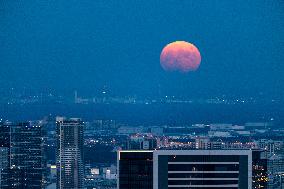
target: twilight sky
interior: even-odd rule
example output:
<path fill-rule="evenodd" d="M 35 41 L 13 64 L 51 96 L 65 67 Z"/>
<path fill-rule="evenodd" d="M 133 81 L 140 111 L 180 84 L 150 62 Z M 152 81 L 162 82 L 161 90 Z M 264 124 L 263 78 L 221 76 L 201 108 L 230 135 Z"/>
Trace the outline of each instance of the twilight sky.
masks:
<path fill-rule="evenodd" d="M 236 1 L 220 0 L 201 1 L 187 0 L 88 0 L 81 1 L 76 0 L 42 0 L 34 1 L 12 0 L 1 0 L 0 5 L 0 83 L 2 89 L 13 87 L 18 88 L 24 87 L 36 90 L 54 89 L 61 92 L 66 93 L 77 89 L 83 93 L 93 94 L 100 88 L 106 84 L 113 94 L 157 95 L 159 90 L 163 95 L 172 94 L 182 96 L 209 96 L 217 94 L 242 95 L 255 95 L 262 91 L 269 96 L 284 95 L 284 1 L 278 0 L 240 0 Z M 159 61 L 160 52 L 165 45 L 176 40 L 183 40 L 193 43 L 199 48 L 202 58 L 201 66 L 197 72 L 186 74 L 165 72 L 160 66 Z"/>

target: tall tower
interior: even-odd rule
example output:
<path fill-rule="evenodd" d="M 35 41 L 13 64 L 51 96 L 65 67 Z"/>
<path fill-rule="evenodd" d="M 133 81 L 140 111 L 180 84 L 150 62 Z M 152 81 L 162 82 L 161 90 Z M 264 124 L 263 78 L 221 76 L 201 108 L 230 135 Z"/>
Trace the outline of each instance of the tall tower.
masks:
<path fill-rule="evenodd" d="M 42 135 L 42 127 L 40 124 L 29 122 L 19 123 L 11 126 L 11 155 L 10 159 L 12 186 L 11 188 L 31 188 L 29 189 L 41 188 L 43 185 L 43 151 L 42 147 L 43 142 Z"/>
<path fill-rule="evenodd" d="M 83 159 L 83 122 L 78 118 L 73 118 L 67 119 L 63 117 L 56 117 L 57 131 L 57 152 L 56 156 L 57 172 L 57 189 L 82 189 L 83 187 L 84 172 Z"/>
<path fill-rule="evenodd" d="M 4 189 L 9 188 L 8 182 L 9 176 L 8 171 L 9 165 L 9 161 L 8 154 L 9 156 L 8 149 L 10 148 L 4 147 L 0 147 L 0 189 Z"/>
<path fill-rule="evenodd" d="M 9 177 L 10 179 L 9 171 L 10 163 L 9 165 L 10 160 L 9 156 L 10 152 L 10 127 L 9 127 L 1 122 L 0 123 L 0 189 L 8 189 L 9 187 Z"/>
<path fill-rule="evenodd" d="M 44 184 L 43 170 L 44 168 L 43 141 L 42 125 L 38 122 L 24 122 L 18 123 L 6 122 L 0 125 L 0 144 L 1 152 L 0 156 L 1 166 L 5 169 L 2 169 L 1 178 L 1 188 L 18 189 L 26 188 L 29 189 L 43 188 Z"/>
<path fill-rule="evenodd" d="M 77 89 L 74 93 L 74 102 L 75 104 L 78 103 L 78 96 Z"/>

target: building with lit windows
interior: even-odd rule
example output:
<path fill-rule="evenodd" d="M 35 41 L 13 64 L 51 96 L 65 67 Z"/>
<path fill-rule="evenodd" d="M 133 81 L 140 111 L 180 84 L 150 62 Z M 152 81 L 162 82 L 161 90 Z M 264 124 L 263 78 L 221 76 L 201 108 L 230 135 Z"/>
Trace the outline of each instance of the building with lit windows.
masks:
<path fill-rule="evenodd" d="M 57 176 L 57 189 L 82 189 L 84 185 L 84 178 L 83 143 L 84 142 L 83 137 L 83 126 L 84 124 L 81 119 L 77 118 L 73 118 L 67 119 L 63 117 L 56 117 L 57 131 L 57 152 L 56 156 Z"/>
<path fill-rule="evenodd" d="M 9 164 L 9 148 L 5 147 L 0 147 L 0 189 L 7 188 L 8 188 L 8 182 L 9 174 L 8 176 Z"/>
<path fill-rule="evenodd" d="M 0 138 L 1 158 L 0 158 L 2 170 L 1 171 L 1 188 L 14 189 L 22 189 L 20 188 L 32 189 L 43 188 L 45 183 L 44 178 L 44 163 L 43 138 L 43 134 L 42 125 L 38 122 L 22 122 L 18 123 L 6 122 L 1 124 L 0 129 Z"/>

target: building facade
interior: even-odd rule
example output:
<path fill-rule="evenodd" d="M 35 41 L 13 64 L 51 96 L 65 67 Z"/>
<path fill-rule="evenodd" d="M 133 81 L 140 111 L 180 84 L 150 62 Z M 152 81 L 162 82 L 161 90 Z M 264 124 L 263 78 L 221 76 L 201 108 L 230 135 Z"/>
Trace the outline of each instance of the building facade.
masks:
<path fill-rule="evenodd" d="M 0 122 L 0 189 L 8 189 L 9 187 L 9 182 L 10 174 L 9 176 L 10 158 L 10 127 L 6 125 L 2 122 Z"/>
<path fill-rule="evenodd" d="M 45 183 L 43 174 L 44 166 L 43 138 L 42 125 L 37 122 L 24 122 L 18 123 L 6 122 L 0 124 L 0 137 L 1 159 L 0 157 L 1 165 L 1 189 L 20 189 L 24 188 L 29 189 L 34 189 L 43 188 Z"/>
<path fill-rule="evenodd" d="M 209 188 L 240 189 L 252 189 L 252 150 L 156 150 L 152 151 L 118 151 L 118 189 L 128 189 L 132 188 L 139 189 L 164 189 L 187 188 L 201 188 L 205 189 Z"/>
<path fill-rule="evenodd" d="M 76 118 L 72 118 L 68 119 L 61 117 L 56 117 L 57 131 L 57 152 L 56 156 L 57 172 L 57 189 L 82 189 L 84 185 L 84 176 L 83 145 L 84 141 L 83 136 L 84 123 L 80 119 Z"/>
<path fill-rule="evenodd" d="M 10 180 L 11 184 L 10 188 L 27 188 L 31 189 L 42 188 L 44 184 L 43 174 L 44 164 L 43 146 L 42 129 L 42 125 L 36 124 L 29 122 L 19 123 L 11 126 L 11 137 L 10 160 Z"/>
<path fill-rule="evenodd" d="M 268 189 L 281 189 L 277 187 L 281 185 L 280 184 L 278 184 L 283 182 L 282 178 L 284 177 L 284 160 L 282 156 L 276 155 L 272 155 L 268 160 L 267 164 L 268 182 Z"/>
<path fill-rule="evenodd" d="M 269 159 L 265 158 L 265 151 L 263 150 L 253 150 L 252 153 L 252 177 L 253 181 L 252 186 L 253 189 L 267 189 L 268 187 L 268 180 L 269 182 L 268 175 L 268 160 Z"/>
<path fill-rule="evenodd" d="M 5 147 L 0 147 L 0 189 L 7 188 L 8 188 L 8 182 L 9 174 L 8 176 L 9 164 L 9 148 Z"/>
<path fill-rule="evenodd" d="M 153 182 L 154 189 L 192 188 L 214 188 L 218 187 L 226 189 L 238 188 L 243 189 L 252 187 L 252 152 L 249 150 L 159 150 L 153 152 L 153 161 L 154 165 L 153 172 L 154 177 Z"/>
<path fill-rule="evenodd" d="M 122 189 L 153 189 L 153 152 L 151 151 L 119 151 L 118 154 L 118 175 L 117 188 Z"/>

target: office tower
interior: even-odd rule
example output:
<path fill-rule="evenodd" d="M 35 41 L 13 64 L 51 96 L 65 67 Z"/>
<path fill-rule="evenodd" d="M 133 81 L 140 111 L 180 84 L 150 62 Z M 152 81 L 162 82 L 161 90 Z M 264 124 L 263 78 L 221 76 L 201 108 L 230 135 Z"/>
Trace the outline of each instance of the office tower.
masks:
<path fill-rule="evenodd" d="M 193 188 L 197 187 L 200 188 L 205 188 L 220 187 L 228 189 L 236 188 L 243 189 L 247 188 L 250 189 L 252 182 L 252 152 L 249 150 L 159 150 L 153 152 L 153 161 L 154 165 L 153 172 L 154 177 L 153 182 L 153 189 L 176 188 L 186 188 L 184 187 Z"/>
<path fill-rule="evenodd" d="M 6 147 L 10 148 L 10 127 L 5 123 L 0 122 L 0 147 Z"/>
<path fill-rule="evenodd" d="M 252 153 L 252 181 L 253 179 L 252 188 L 255 189 L 267 189 L 268 185 L 268 181 L 269 181 L 268 177 L 267 166 L 268 160 L 264 154 L 265 154 L 265 151 L 261 150 L 253 150 Z"/>
<path fill-rule="evenodd" d="M 76 90 L 74 93 L 74 103 L 77 104 L 78 102 L 78 94 Z"/>
<path fill-rule="evenodd" d="M 44 158 L 42 146 L 43 142 L 42 133 L 42 127 L 40 124 L 31 122 L 23 122 L 25 123 L 20 123 L 12 125 L 9 125 L 11 130 L 10 159 L 10 177 L 11 183 L 10 188 L 27 188 L 31 189 L 42 188 L 44 184 L 43 173 L 44 162 L 43 159 Z"/>
<path fill-rule="evenodd" d="M 279 172 L 275 174 L 275 176 L 273 180 L 273 189 L 284 189 L 284 172 Z"/>
<path fill-rule="evenodd" d="M 16 123 L 6 122 L 0 124 L 0 136 L 1 158 L 1 165 L 3 168 L 1 175 L 1 188 L 18 189 L 23 188 L 32 189 L 41 188 L 44 186 L 43 171 L 44 163 L 43 158 L 44 158 L 42 146 L 43 143 L 42 128 L 41 124 L 37 122 L 32 122 Z"/>
<path fill-rule="evenodd" d="M 153 189 L 153 152 L 151 151 L 119 151 L 118 154 L 118 178 L 117 187 L 120 189 Z"/>
<path fill-rule="evenodd" d="M 283 178 L 284 174 L 284 158 L 282 156 L 276 155 L 274 155 L 269 158 L 268 157 L 267 167 L 267 171 L 269 179 L 268 182 L 268 189 L 273 189 L 277 188 L 278 182 L 282 182 L 281 179 Z"/>
<path fill-rule="evenodd" d="M 8 181 L 9 175 L 8 177 L 9 160 L 9 148 L 5 147 L 0 147 L 0 189 L 7 188 L 8 188 Z"/>
<path fill-rule="evenodd" d="M 243 189 L 251 189 L 252 185 L 252 151 L 248 150 L 157 150 L 153 151 L 122 151 L 118 152 L 118 188 L 123 189 L 134 188 L 138 189 L 143 188 L 163 189 L 186 188 L 206 188 Z M 152 174 L 154 178 L 150 178 Z"/>
<path fill-rule="evenodd" d="M 261 139 L 256 142 L 259 148 L 261 149 L 265 149 L 266 154 L 265 152 L 266 157 L 270 158 L 269 157 L 274 155 L 276 154 L 279 155 L 283 155 L 282 152 L 283 154 L 284 146 L 284 141 L 275 141 L 270 139 L 270 140 L 265 139 Z"/>
<path fill-rule="evenodd" d="M 84 172 L 83 159 L 83 122 L 77 118 L 73 118 L 67 119 L 63 117 L 56 117 L 57 131 L 57 152 L 56 156 L 57 156 L 56 160 L 57 168 L 57 189 L 82 189 L 83 187 Z"/>
<path fill-rule="evenodd" d="M 10 163 L 9 165 L 10 160 L 9 156 L 10 152 L 10 126 L 9 128 L 6 124 L 5 126 L 4 123 L 0 122 L 0 189 L 8 189 L 9 187 L 9 171 Z"/>

